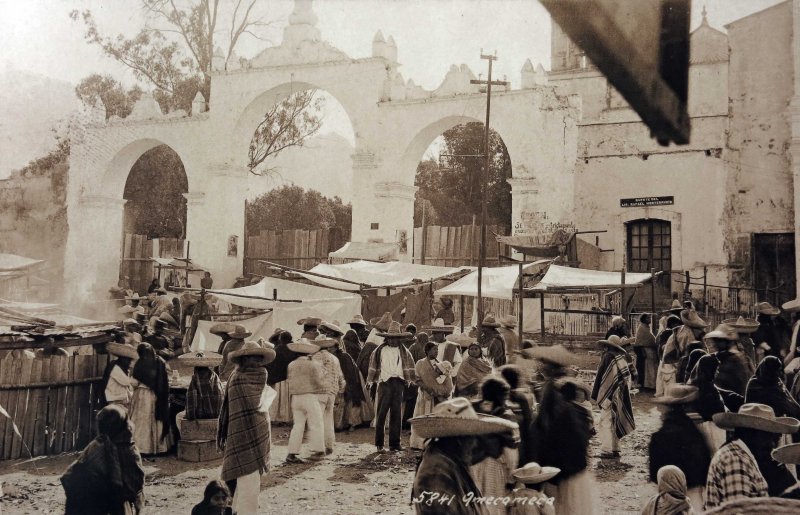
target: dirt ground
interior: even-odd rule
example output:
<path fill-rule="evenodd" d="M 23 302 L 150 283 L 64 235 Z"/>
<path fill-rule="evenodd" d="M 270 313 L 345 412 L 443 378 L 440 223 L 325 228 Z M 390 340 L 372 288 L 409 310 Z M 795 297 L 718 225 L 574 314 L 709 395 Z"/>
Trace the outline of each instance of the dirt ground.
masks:
<path fill-rule="evenodd" d="M 349 433 L 338 433 L 335 453 L 323 461 L 313 464 L 283 465 L 290 426 L 274 425 L 273 430 L 272 471 L 263 478 L 260 504 L 263 513 L 297 513 L 356 514 L 365 513 L 405 514 L 413 512 L 410 502 L 410 490 L 417 456 L 409 449 L 400 454 L 376 454 L 372 444 L 373 430 L 366 428 Z M 623 456 L 620 461 L 601 462 L 594 458 L 596 513 L 619 514 L 638 514 L 649 496 L 655 492 L 654 486 L 647 483 L 647 447 L 649 436 L 659 425 L 659 417 L 649 394 L 639 394 L 633 398 L 637 430 L 622 441 Z M 64 497 L 58 478 L 74 458 L 75 453 L 54 457 L 0 463 L 0 478 L 4 495 L 0 500 L 0 514 L 30 514 L 63 513 Z M 204 485 L 219 473 L 220 460 L 198 464 L 178 461 L 176 457 L 170 456 L 146 461 L 147 477 L 145 491 L 147 499 L 146 514 L 170 513 L 179 514 L 188 513 L 193 505 L 201 500 Z M 599 454 L 599 443 L 593 440 L 591 450 L 593 455 Z M 404 432 L 404 442 L 409 434 Z"/>

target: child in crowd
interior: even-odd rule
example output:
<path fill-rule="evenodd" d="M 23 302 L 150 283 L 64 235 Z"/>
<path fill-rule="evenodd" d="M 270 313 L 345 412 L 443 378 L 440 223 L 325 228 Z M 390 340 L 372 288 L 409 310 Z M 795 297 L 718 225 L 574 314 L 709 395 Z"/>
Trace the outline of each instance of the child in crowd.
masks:
<path fill-rule="evenodd" d="M 232 510 L 231 506 L 232 497 L 226 483 L 220 480 L 212 480 L 205 488 L 203 501 L 194 506 L 190 515 L 232 515 Z"/>

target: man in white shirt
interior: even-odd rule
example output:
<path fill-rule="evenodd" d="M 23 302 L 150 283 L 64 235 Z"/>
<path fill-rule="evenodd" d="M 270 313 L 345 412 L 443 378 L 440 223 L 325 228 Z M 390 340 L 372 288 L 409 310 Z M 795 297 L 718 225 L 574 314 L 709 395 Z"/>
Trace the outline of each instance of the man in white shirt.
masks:
<path fill-rule="evenodd" d="M 410 333 L 401 332 L 399 322 L 392 322 L 388 330 L 377 334 L 377 336 L 384 338 L 384 342 L 371 354 L 367 382 L 371 384 L 377 383 L 377 408 L 375 442 L 376 447 L 379 452 L 383 452 L 385 434 L 386 418 L 389 417 L 389 446 L 391 451 L 396 452 L 401 451 L 400 438 L 402 419 L 402 407 L 403 395 L 406 387 L 414 378 L 414 364 L 411 353 L 400 343 L 405 339 L 410 337 Z"/>

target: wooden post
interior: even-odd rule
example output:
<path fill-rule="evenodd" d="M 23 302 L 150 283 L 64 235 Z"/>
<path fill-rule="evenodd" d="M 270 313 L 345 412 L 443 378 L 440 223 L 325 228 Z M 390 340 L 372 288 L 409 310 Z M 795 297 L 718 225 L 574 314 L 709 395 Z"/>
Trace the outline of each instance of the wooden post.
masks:
<path fill-rule="evenodd" d="M 461 307 L 460 320 L 461 331 L 463 334 L 464 330 L 465 323 L 464 302 L 464 295 L 460 295 L 460 309 Z"/>
<path fill-rule="evenodd" d="M 472 219 L 472 224 L 470 232 L 470 260 L 469 265 L 472 266 L 474 265 L 475 230 L 476 224 L 476 216 L 477 215 L 473 214 Z"/>
<path fill-rule="evenodd" d="M 521 344 L 523 333 L 523 308 L 524 304 L 523 273 L 523 263 L 520 263 L 518 276 L 519 284 L 518 293 L 519 297 L 518 320 L 518 327 L 520 342 Z"/>
<path fill-rule="evenodd" d="M 422 212 L 421 247 L 421 254 L 419 262 L 424 265 L 425 263 L 427 232 L 426 211 L 427 199 L 421 199 L 422 203 Z"/>
<path fill-rule="evenodd" d="M 707 298 L 707 283 L 708 267 L 704 265 L 703 272 L 703 294 L 702 298 L 703 300 L 704 312 L 706 316 L 708 315 Z"/>
<path fill-rule="evenodd" d="M 651 311 L 653 316 L 655 320 L 656 307 L 655 306 L 655 268 L 651 268 Z"/>
<path fill-rule="evenodd" d="M 540 311 L 541 325 L 540 329 L 542 340 L 544 340 L 545 334 L 545 326 L 544 295 L 543 291 L 540 295 Z"/>
<path fill-rule="evenodd" d="M 185 282 L 188 287 L 189 285 L 189 270 L 190 260 L 189 262 L 190 256 L 190 242 L 186 240 L 186 259 Z"/>

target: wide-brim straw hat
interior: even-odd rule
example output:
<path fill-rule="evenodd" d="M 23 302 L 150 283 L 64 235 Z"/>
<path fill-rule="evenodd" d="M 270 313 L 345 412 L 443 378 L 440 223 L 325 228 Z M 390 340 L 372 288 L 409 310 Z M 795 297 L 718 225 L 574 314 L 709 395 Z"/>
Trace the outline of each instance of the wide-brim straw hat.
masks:
<path fill-rule="evenodd" d="M 481 325 L 484 327 L 496 328 L 500 326 L 500 325 L 497 321 L 494 315 L 489 314 L 485 316 Z"/>
<path fill-rule="evenodd" d="M 180 364 L 194 367 L 214 367 L 221 364 L 223 357 L 222 355 L 215 352 L 201 351 L 189 352 L 178 357 L 178 361 Z"/>
<path fill-rule="evenodd" d="M 276 351 L 267 343 L 265 347 L 255 341 L 247 341 L 240 349 L 232 352 L 227 356 L 231 360 L 247 356 L 257 356 L 262 358 L 263 365 L 272 362 L 276 356 Z"/>
<path fill-rule="evenodd" d="M 228 332 L 228 336 L 233 339 L 243 339 L 248 337 L 253 334 L 241 325 L 236 325 L 233 331 Z"/>
<path fill-rule="evenodd" d="M 344 336 L 344 331 L 337 325 L 331 322 L 326 321 L 319 325 L 319 329 L 324 329 L 329 332 L 332 333 L 334 337 Z"/>
<path fill-rule="evenodd" d="M 726 412 L 713 415 L 713 420 L 716 425 L 722 429 L 731 430 L 737 428 L 748 428 L 773 433 L 787 434 L 796 432 L 800 427 L 800 421 L 794 418 L 788 417 L 776 417 L 772 408 L 764 404 L 756 403 L 746 403 L 740 407 L 738 413 Z"/>
<path fill-rule="evenodd" d="M 499 417 L 488 415 L 478 415 L 469 400 L 462 397 L 458 397 L 451 400 L 441 402 L 434 407 L 431 413 L 411 418 L 410 421 L 417 435 L 424 439 L 432 438 L 486 435 L 512 431 L 518 428 L 518 424 Z"/>
<path fill-rule="evenodd" d="M 781 305 L 781 307 L 785 312 L 789 313 L 800 312 L 800 298 L 796 298 Z"/>
<path fill-rule="evenodd" d="M 769 302 L 758 302 L 754 307 L 756 311 L 760 314 L 768 315 L 773 316 L 780 314 L 780 309 L 771 305 Z"/>
<path fill-rule="evenodd" d="M 319 347 L 323 349 L 333 347 L 339 344 L 336 339 L 328 337 L 320 333 L 316 338 L 309 341 Z"/>
<path fill-rule="evenodd" d="M 273 344 L 277 344 L 281 334 L 281 333 L 285 331 L 281 328 L 279 327 L 274 329 L 274 331 L 272 335 L 268 338 L 268 341 Z"/>
<path fill-rule="evenodd" d="M 369 321 L 371 326 L 379 331 L 388 331 L 389 328 L 392 322 L 392 316 L 390 312 L 386 312 L 380 317 L 373 318 Z"/>
<path fill-rule="evenodd" d="M 556 364 L 562 366 L 568 366 L 576 363 L 576 355 L 569 351 L 562 345 L 545 346 L 539 345 L 534 347 L 522 350 L 521 353 L 526 357 Z"/>
<path fill-rule="evenodd" d="M 134 300 L 139 301 L 144 299 L 144 297 L 140 297 L 138 293 L 139 292 L 134 292 L 131 296 L 127 296 L 126 295 L 125 300 Z"/>
<path fill-rule="evenodd" d="M 137 349 L 131 345 L 111 342 L 106 345 L 106 351 L 110 354 L 119 357 L 124 357 L 132 359 L 138 359 Z"/>
<path fill-rule="evenodd" d="M 310 341 L 306 339 L 302 338 L 299 341 L 293 342 L 286 345 L 287 348 L 293 352 L 304 354 L 313 354 L 319 351 L 321 348 Z"/>
<path fill-rule="evenodd" d="M 346 323 L 349 325 L 361 325 L 366 327 L 367 326 L 367 322 L 366 321 L 361 314 L 356 314 L 351 320 Z"/>
<path fill-rule="evenodd" d="M 466 334 L 460 333 L 462 334 L 448 334 L 445 338 L 446 341 L 454 344 L 460 346 L 458 347 L 467 348 L 473 344 L 477 344 L 477 339 L 469 336 Z"/>
<path fill-rule="evenodd" d="M 402 331 L 400 323 L 396 321 L 392 321 L 387 331 L 377 333 L 377 336 L 384 338 L 403 338 L 403 339 L 412 337 L 413 335 L 409 332 Z"/>
<path fill-rule="evenodd" d="M 752 333 L 756 331 L 761 324 L 756 320 L 739 316 L 738 318 L 726 319 L 721 322 L 733 328 L 737 333 L 746 334 Z"/>
<path fill-rule="evenodd" d="M 218 336 L 227 335 L 232 332 L 236 330 L 237 325 L 229 322 L 221 322 L 223 323 L 218 323 L 212 326 L 209 330 L 210 333 Z"/>
<path fill-rule="evenodd" d="M 443 318 L 436 318 L 432 323 L 430 327 L 425 328 L 426 331 L 432 332 L 436 332 L 451 333 L 454 331 L 455 327 L 451 325 L 445 325 Z"/>
<path fill-rule="evenodd" d="M 128 318 L 128 319 L 123 320 L 122 324 L 123 328 L 128 327 L 133 327 L 138 329 L 141 328 L 141 324 L 139 322 L 132 318 Z"/>
<path fill-rule="evenodd" d="M 722 339 L 732 341 L 738 341 L 738 334 L 735 329 L 726 324 L 719 324 L 714 330 L 704 335 L 703 339 Z"/>
<path fill-rule="evenodd" d="M 691 328 L 701 329 L 707 327 L 708 323 L 699 316 L 696 311 L 692 310 L 685 309 L 680 312 L 680 317 L 683 324 Z"/>
<path fill-rule="evenodd" d="M 510 315 L 504 315 L 499 319 L 499 323 L 504 327 L 508 328 L 512 328 L 512 329 L 517 327 L 517 317 Z"/>
<path fill-rule="evenodd" d="M 607 339 L 603 339 L 598 341 L 598 345 L 609 347 L 624 353 L 625 349 L 622 347 L 623 343 L 622 339 L 617 335 L 610 335 Z"/>
<path fill-rule="evenodd" d="M 176 326 L 178 325 L 178 323 L 173 316 L 169 313 L 165 311 L 166 312 L 162 312 L 159 316 L 159 319 L 169 324 Z"/>
<path fill-rule="evenodd" d="M 530 462 L 523 466 L 512 471 L 511 474 L 514 479 L 525 484 L 536 484 L 547 481 L 560 473 L 561 469 L 555 467 L 547 466 L 542 467 L 537 462 Z"/>
<path fill-rule="evenodd" d="M 118 309 L 118 313 L 124 315 L 128 315 L 134 312 L 135 308 L 134 307 L 129 305 L 124 305 L 126 306 L 123 306 Z"/>
<path fill-rule="evenodd" d="M 800 443 L 794 443 L 779 447 L 772 451 L 772 458 L 780 463 L 789 464 L 800 464 Z"/>
<path fill-rule="evenodd" d="M 311 326 L 318 327 L 322 323 L 322 319 L 315 317 L 305 317 L 297 320 L 297 325 L 302 326 Z"/>
<path fill-rule="evenodd" d="M 554 383 L 559 387 L 567 384 L 571 384 L 585 393 L 587 397 L 591 397 L 591 388 L 583 381 L 571 376 L 565 376 L 557 379 Z"/>
<path fill-rule="evenodd" d="M 656 397 L 652 399 L 654 403 L 669 405 L 673 405 L 684 404 L 696 401 L 699 396 L 699 388 L 695 386 L 683 385 L 678 384 L 670 387 L 666 394 L 661 397 Z"/>

